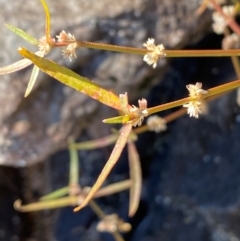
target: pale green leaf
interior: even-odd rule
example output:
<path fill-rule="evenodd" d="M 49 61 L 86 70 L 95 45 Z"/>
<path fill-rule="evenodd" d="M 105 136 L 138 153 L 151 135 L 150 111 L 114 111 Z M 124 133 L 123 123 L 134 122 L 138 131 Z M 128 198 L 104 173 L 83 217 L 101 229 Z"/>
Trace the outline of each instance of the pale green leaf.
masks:
<path fill-rule="evenodd" d="M 130 188 L 131 186 L 131 180 L 128 179 L 128 180 L 121 181 L 113 184 L 111 184 L 107 186 L 103 187 L 99 190 L 98 190 L 94 196 L 94 198 L 100 198 L 98 197 L 108 196 L 116 193 L 121 192 Z"/>
<path fill-rule="evenodd" d="M 73 146 L 74 144 L 73 140 L 69 140 L 69 146 L 70 162 L 70 175 L 69 186 L 78 184 L 79 172 L 79 162 L 78 153 L 77 149 Z"/>
<path fill-rule="evenodd" d="M 27 33 L 20 29 L 11 25 L 7 24 L 5 24 L 8 29 L 9 29 L 22 38 L 28 42 L 34 45 L 38 45 L 38 40 L 33 37 Z"/>
<path fill-rule="evenodd" d="M 41 197 L 40 199 L 41 201 L 46 200 L 56 199 L 60 197 L 66 196 L 69 192 L 69 187 L 67 186 L 68 187 L 64 187 L 52 192 L 53 193 L 50 193 Z"/>

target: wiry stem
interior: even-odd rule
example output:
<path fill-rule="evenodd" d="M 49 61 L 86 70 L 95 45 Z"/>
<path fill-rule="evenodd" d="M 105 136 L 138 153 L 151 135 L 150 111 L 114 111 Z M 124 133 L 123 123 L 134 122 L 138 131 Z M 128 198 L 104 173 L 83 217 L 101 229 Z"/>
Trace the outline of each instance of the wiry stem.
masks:
<path fill-rule="evenodd" d="M 222 93 L 229 91 L 236 88 L 240 87 L 240 80 L 236 80 L 229 83 L 225 84 L 209 89 L 207 94 L 205 94 L 201 97 L 205 98 Z M 190 97 L 186 98 L 171 102 L 151 108 L 148 109 L 148 113 L 151 114 L 155 113 L 172 108 L 179 106 L 181 106 L 191 101 L 193 99 Z"/>

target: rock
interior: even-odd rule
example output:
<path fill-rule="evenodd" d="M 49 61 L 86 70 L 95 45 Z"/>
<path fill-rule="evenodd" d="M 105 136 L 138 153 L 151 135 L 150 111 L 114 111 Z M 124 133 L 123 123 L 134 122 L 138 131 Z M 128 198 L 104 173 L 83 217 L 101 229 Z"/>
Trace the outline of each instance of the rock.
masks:
<path fill-rule="evenodd" d="M 44 74 L 40 74 L 33 92 L 28 98 L 23 98 L 32 67 L 7 76 L 1 76 L 0 88 L 1 92 L 0 99 L 0 125 L 1 129 L 0 138 L 0 164 L 19 167 L 30 165 L 43 161 L 49 156 L 62 148 L 66 147 L 66 141 L 69 136 L 77 137 L 84 128 L 89 128 L 90 119 L 96 118 L 101 111 L 101 105 L 87 97 L 51 79 Z M 210 21 L 210 14 L 206 12 L 203 18 L 194 14 L 198 6 L 198 1 L 180 0 L 177 4 L 174 0 L 156 1 L 121 1 L 121 5 L 118 1 L 104 0 L 100 2 L 95 1 L 73 0 L 66 1 L 60 0 L 56 2 L 49 1 L 52 23 L 52 34 L 56 35 L 62 30 L 73 33 L 77 39 L 131 46 L 141 47 L 148 37 L 154 37 L 158 43 L 162 43 L 168 48 L 179 48 L 199 40 L 208 29 Z M 119 93 L 129 92 L 131 100 L 143 97 L 154 82 L 159 82 L 167 64 L 160 66 L 155 70 L 142 61 L 142 56 L 122 54 L 93 50 L 79 49 L 78 58 L 71 64 L 60 58 L 59 51 L 53 51 L 48 57 L 73 69 L 78 73 L 91 79 L 105 87 Z M 0 43 L 2 47 L 0 62 L 1 67 L 21 59 L 16 51 L 19 46 L 26 46 L 31 50 L 36 51 L 16 35 L 3 26 L 5 22 L 22 29 L 38 39 L 44 35 L 44 13 L 40 2 L 27 2 L 23 0 L 17 1 L 1 1 L 0 6 L 3 10 L 0 18 L 1 34 Z M 107 115 L 111 117 L 111 112 Z"/>

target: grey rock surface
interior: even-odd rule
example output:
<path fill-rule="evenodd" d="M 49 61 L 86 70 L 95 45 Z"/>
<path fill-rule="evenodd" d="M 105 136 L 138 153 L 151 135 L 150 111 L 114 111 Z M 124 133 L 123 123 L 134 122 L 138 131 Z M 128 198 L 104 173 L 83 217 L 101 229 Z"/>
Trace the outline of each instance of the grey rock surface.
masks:
<path fill-rule="evenodd" d="M 69 136 L 77 137 L 83 128 L 88 128 L 91 117 L 97 118 L 102 108 L 97 102 L 51 79 L 44 74 L 40 74 L 33 92 L 28 98 L 23 98 L 24 93 L 28 82 L 32 67 L 6 76 L 1 76 L 0 89 L 0 126 L 1 130 L 0 137 L 0 164 L 12 166 L 27 166 L 44 160 L 51 154 L 66 146 L 66 141 Z M 209 29 L 210 15 L 206 12 L 203 18 L 194 14 L 198 6 L 198 1 L 181 0 L 177 2 L 173 0 L 155 1 L 138 0 L 132 1 L 111 1 L 107 0 L 99 1 L 72 0 L 66 1 L 62 0 L 56 1 L 48 0 L 52 21 L 52 31 L 53 37 L 62 30 L 73 33 L 77 39 L 87 40 L 121 45 L 141 47 L 148 37 L 154 37 L 158 43 L 162 43 L 168 48 L 180 48 L 197 40 Z M 79 49 L 77 58 L 72 64 L 61 58 L 59 50 L 53 50 L 48 57 L 71 68 L 82 75 L 85 76 L 118 94 L 128 92 L 130 93 L 130 99 L 142 98 L 154 82 L 160 80 L 166 66 L 164 63 L 155 70 L 142 61 L 142 56 L 113 53 L 93 50 Z M 44 35 L 44 13 L 40 1 L 32 1 L 21 0 L 17 1 L 0 1 L 0 43 L 1 47 L 0 66 L 10 64 L 20 59 L 19 55 L 16 50 L 19 46 L 23 46 L 35 51 L 35 50 L 3 25 L 7 23 L 22 29 L 38 39 Z M 112 116 L 111 112 L 106 116 Z"/>

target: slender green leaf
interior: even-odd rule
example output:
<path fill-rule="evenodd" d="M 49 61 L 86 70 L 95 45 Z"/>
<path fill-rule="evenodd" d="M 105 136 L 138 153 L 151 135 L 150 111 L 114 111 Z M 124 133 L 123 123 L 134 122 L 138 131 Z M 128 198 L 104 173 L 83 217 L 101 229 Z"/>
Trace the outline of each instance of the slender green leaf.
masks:
<path fill-rule="evenodd" d="M 52 192 L 53 193 L 50 193 L 41 197 L 40 199 L 41 201 L 45 200 L 43 201 L 47 200 L 56 199 L 60 197 L 62 197 L 68 194 L 69 192 L 69 187 L 67 186 L 68 187 L 64 187 Z"/>
<path fill-rule="evenodd" d="M 24 31 L 18 28 L 8 24 L 5 24 L 8 29 L 9 29 L 22 38 L 28 42 L 34 45 L 38 45 L 38 40 L 33 37 Z"/>
<path fill-rule="evenodd" d="M 139 155 L 138 153 L 135 145 L 134 142 L 130 141 L 128 143 L 128 155 L 130 171 L 130 177 L 131 181 L 130 194 L 129 211 L 129 215 L 131 218 L 135 214 L 137 210 L 139 205 L 141 192 L 142 184 L 142 175 L 140 162 Z"/>
<path fill-rule="evenodd" d="M 112 134 L 102 138 L 90 141 L 89 141 L 78 143 L 70 144 L 75 148 L 81 150 L 89 150 L 99 148 L 101 148 L 109 145 L 115 143 L 119 135 L 118 131 L 117 133 Z"/>
<path fill-rule="evenodd" d="M 122 181 L 112 184 L 109 185 L 101 188 L 102 189 L 98 190 L 94 196 L 94 198 L 97 198 L 114 194 L 128 189 L 131 187 L 131 180 L 126 180 Z"/>
<path fill-rule="evenodd" d="M 24 57 L 29 59 L 36 65 L 44 72 L 63 83 L 99 101 L 104 104 L 119 110 L 121 110 L 121 106 L 120 101 L 118 96 L 111 92 L 103 88 L 86 78 L 81 76 L 66 68 L 44 58 L 38 56 L 20 47 L 18 50 L 20 54 Z"/>
<path fill-rule="evenodd" d="M 95 194 L 100 188 L 109 174 L 112 169 L 118 160 L 125 146 L 132 129 L 132 124 L 125 124 L 120 131 L 120 135 L 109 158 L 107 162 L 99 176 L 96 182 L 90 191 L 87 196 L 84 200 L 81 205 L 80 205 L 74 209 L 75 212 L 78 211 L 87 205 L 92 198 L 93 198 Z"/>
<path fill-rule="evenodd" d="M 79 161 L 77 149 L 74 146 L 73 148 L 74 143 L 71 139 L 69 142 L 69 146 L 70 162 L 70 177 L 69 184 L 71 188 L 71 185 L 75 185 L 78 184 L 79 172 Z"/>

